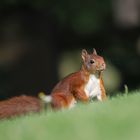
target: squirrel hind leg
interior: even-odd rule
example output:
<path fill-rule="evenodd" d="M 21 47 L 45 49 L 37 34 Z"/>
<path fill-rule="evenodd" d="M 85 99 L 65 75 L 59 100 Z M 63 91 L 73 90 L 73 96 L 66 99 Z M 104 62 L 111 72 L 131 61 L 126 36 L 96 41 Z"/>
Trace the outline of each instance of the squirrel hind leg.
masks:
<path fill-rule="evenodd" d="M 67 108 L 68 104 L 65 98 L 61 96 L 53 96 L 53 99 L 51 105 L 53 109 L 57 110 Z"/>
<path fill-rule="evenodd" d="M 72 96 L 65 96 L 62 94 L 55 94 L 57 95 L 53 95 L 53 99 L 51 104 L 53 109 L 57 109 L 55 110 L 61 109 L 65 109 L 65 108 L 69 109 L 73 107 L 74 107 L 74 106 L 76 102 L 74 97 Z"/>

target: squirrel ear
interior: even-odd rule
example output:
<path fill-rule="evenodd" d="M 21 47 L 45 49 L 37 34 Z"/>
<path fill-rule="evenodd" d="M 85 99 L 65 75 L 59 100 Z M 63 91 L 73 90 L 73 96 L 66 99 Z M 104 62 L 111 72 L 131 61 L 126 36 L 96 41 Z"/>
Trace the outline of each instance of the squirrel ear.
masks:
<path fill-rule="evenodd" d="M 88 54 L 86 50 L 84 49 L 83 48 L 81 56 L 84 61 L 85 61 L 85 59 Z"/>
<path fill-rule="evenodd" d="M 96 49 L 94 47 L 93 50 L 93 54 L 97 55 Z"/>

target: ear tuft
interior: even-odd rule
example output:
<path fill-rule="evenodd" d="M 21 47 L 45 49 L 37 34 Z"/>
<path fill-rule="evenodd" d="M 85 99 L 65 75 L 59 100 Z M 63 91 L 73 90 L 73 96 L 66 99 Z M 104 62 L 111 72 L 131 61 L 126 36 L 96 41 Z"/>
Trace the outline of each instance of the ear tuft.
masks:
<path fill-rule="evenodd" d="M 93 54 L 97 55 L 96 49 L 94 47 L 93 50 Z"/>
<path fill-rule="evenodd" d="M 81 56 L 83 60 L 84 62 L 85 60 L 85 59 L 88 54 L 86 50 L 84 49 L 83 48 Z"/>

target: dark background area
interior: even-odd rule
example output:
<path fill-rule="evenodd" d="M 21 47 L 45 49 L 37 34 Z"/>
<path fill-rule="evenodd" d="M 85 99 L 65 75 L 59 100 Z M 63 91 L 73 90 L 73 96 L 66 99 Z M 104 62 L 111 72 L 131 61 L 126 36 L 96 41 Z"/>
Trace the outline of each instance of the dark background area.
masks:
<path fill-rule="evenodd" d="M 23 2 L 16 0 L 4 0 L 0 2 L 0 100 L 2 100 L 17 95 L 23 94 L 36 96 L 38 92 L 43 91 L 47 94 L 49 94 L 54 86 L 61 78 L 70 73 L 79 69 L 81 64 L 80 55 L 80 51 L 84 48 L 91 52 L 94 47 L 100 55 L 104 56 L 107 63 L 107 69 L 104 75 L 105 83 L 108 95 L 114 95 L 118 91 L 124 91 L 124 85 L 126 84 L 130 90 L 135 90 L 140 88 L 140 12 L 140 4 L 139 0 L 90 0 L 83 2 L 78 0 L 64 1 L 65 0 L 57 1 L 53 0 L 43 1 L 44 0 L 36 1 L 23 1 Z"/>

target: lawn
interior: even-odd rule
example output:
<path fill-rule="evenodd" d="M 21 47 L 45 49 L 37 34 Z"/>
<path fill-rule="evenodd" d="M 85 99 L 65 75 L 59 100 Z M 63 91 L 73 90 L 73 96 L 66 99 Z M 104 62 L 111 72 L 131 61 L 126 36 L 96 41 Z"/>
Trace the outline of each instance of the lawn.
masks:
<path fill-rule="evenodd" d="M 10 120 L 4 120 L 0 121 L 0 140 L 140 140 L 140 92 L 134 92 L 130 95 L 127 95 L 115 97 L 104 102 L 93 102 L 89 104 L 79 104 L 74 108 L 70 110 L 65 110 L 57 112 L 47 111 L 49 112 L 43 112 L 40 114 L 33 114 L 26 116 L 21 117 Z"/>

